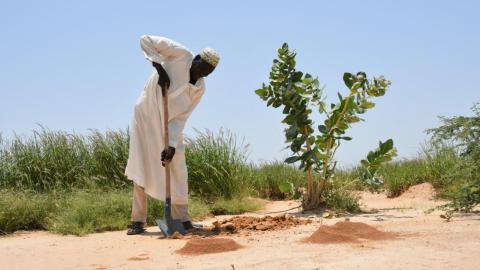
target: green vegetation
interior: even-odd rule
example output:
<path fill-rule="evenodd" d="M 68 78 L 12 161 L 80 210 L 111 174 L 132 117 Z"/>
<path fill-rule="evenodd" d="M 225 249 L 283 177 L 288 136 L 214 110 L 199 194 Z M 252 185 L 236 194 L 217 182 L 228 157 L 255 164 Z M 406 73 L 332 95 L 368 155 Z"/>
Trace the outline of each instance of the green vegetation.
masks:
<path fill-rule="evenodd" d="M 109 131 L 104 134 L 94 131 L 84 136 L 43 129 L 29 138 L 14 137 L 11 141 L 4 141 L 0 135 L 0 235 L 20 230 L 48 230 L 64 234 L 82 235 L 94 232 L 124 229 L 130 221 L 131 201 L 131 182 L 123 176 L 128 150 L 128 131 Z M 381 177 L 384 183 L 377 188 L 386 190 L 391 197 L 398 196 L 411 185 L 426 182 L 432 183 L 442 197 L 451 201 L 444 207 L 450 211 L 471 211 L 480 201 L 479 123 L 478 104 L 473 117 L 441 118 L 445 120 L 441 127 L 430 130 L 433 136 L 432 141 L 424 147 L 416 159 L 394 161 L 382 166 L 375 166 L 380 158 L 394 149 L 388 142 L 380 143 L 379 148 L 371 152 L 362 166 L 346 170 L 335 169 L 334 180 L 329 182 L 323 194 L 325 207 L 332 210 L 355 212 L 359 211 L 358 191 L 372 188 L 365 181 L 365 170 L 369 170 L 370 176 Z M 236 214 L 261 209 L 261 201 L 250 196 L 272 199 L 287 199 L 298 198 L 304 193 L 307 182 L 303 171 L 292 165 L 281 162 L 251 164 L 247 162 L 247 148 L 243 142 L 239 143 L 234 134 L 222 131 L 216 134 L 207 131 L 197 133 L 196 138 L 190 139 L 187 150 L 190 184 L 190 214 L 195 220 L 214 214 Z M 149 214 L 147 222 L 153 226 L 155 218 L 163 215 L 163 205 L 157 200 L 149 199 Z M 313 177 L 321 177 L 315 171 Z"/>
<path fill-rule="evenodd" d="M 427 182 L 431 183 L 437 191 L 439 197 L 451 201 L 443 207 L 450 213 L 457 211 L 468 212 L 480 203 L 480 104 L 476 103 L 472 108 L 474 116 L 441 117 L 442 125 L 437 128 L 433 128 L 426 131 L 433 136 L 431 141 L 423 147 L 422 152 L 414 159 L 391 162 L 379 170 L 385 181 L 383 187 L 390 197 L 398 196 L 409 187 L 416 184 Z"/>
<path fill-rule="evenodd" d="M 445 207 L 451 211 L 462 211 L 467 212 L 471 210 L 480 203 L 480 103 L 476 103 L 472 108 L 473 116 L 440 117 L 442 124 L 440 127 L 427 130 L 432 136 L 432 142 L 440 146 L 447 144 L 451 145 L 456 158 L 454 163 L 449 163 L 449 170 L 444 173 L 439 184 L 451 186 L 446 188 L 445 196 L 452 201 Z"/>
<path fill-rule="evenodd" d="M 252 183 L 255 188 L 254 191 L 256 196 L 265 198 L 278 200 L 292 198 L 298 198 L 300 194 L 299 188 L 305 186 L 305 177 L 303 172 L 293 166 L 283 162 L 275 161 L 276 162 L 265 163 L 253 168 L 253 174 Z"/>
<path fill-rule="evenodd" d="M 383 76 L 369 80 L 365 72 L 359 72 L 354 75 L 350 73 L 344 73 L 343 80 L 348 90 L 346 97 L 338 93 L 338 103 L 332 103 L 328 107 L 323 96 L 323 89 L 320 88 L 318 79 L 307 73 L 296 70 L 296 53 L 290 50 L 286 42 L 278 50 L 278 57 L 274 59 L 269 77 L 270 81 L 254 92 L 268 105 L 277 108 L 281 107 L 285 116 L 282 122 L 287 125 L 285 132 L 286 143 L 294 155 L 284 161 L 288 163 L 300 163 L 300 168 L 306 172 L 306 182 L 307 190 L 302 197 L 302 206 L 304 210 L 316 209 L 325 204 L 327 200 L 325 196 L 329 185 L 334 179 L 336 165 L 335 154 L 342 142 L 353 140 L 345 134 L 352 124 L 362 121 L 360 115 L 375 107 L 374 99 L 385 95 L 390 85 L 390 81 L 386 80 Z M 375 173 L 382 164 L 390 160 L 395 154 L 392 140 L 381 143 L 379 151 L 371 152 L 363 163 L 367 168 L 364 174 L 365 180 L 379 185 L 380 179 Z M 315 131 L 312 115 L 313 110 L 317 112 L 324 118 L 322 124 L 318 125 L 318 132 Z"/>
<path fill-rule="evenodd" d="M 15 137 L 10 141 L 0 140 L 0 233 L 9 233 L 18 230 L 44 229 L 66 234 L 83 234 L 108 230 L 124 229 L 130 221 L 131 201 L 131 182 L 122 175 L 128 155 L 128 131 L 108 131 L 104 134 L 94 131 L 87 135 L 69 134 L 65 132 L 51 131 L 43 128 L 30 138 Z M 247 147 L 242 143 L 238 143 L 237 137 L 229 132 L 221 131 L 216 134 L 208 131 L 202 132 L 198 131 L 195 139 L 188 139 L 189 144 L 186 152 L 189 171 L 190 202 L 190 212 L 193 218 L 199 219 L 212 214 L 236 214 L 261 209 L 261 203 L 249 196 L 277 199 L 298 198 L 305 183 L 302 171 L 290 165 L 278 162 L 256 165 L 247 163 Z M 351 189 L 339 186 L 339 190 L 331 189 L 327 207 L 352 211 L 358 209 L 350 193 Z M 147 222 L 154 225 L 154 218 L 163 215 L 163 205 L 158 201 L 149 199 L 149 214 Z"/>
<path fill-rule="evenodd" d="M 130 222 L 131 204 L 132 198 L 130 190 L 117 190 L 113 192 L 107 192 L 99 190 L 83 190 L 40 193 L 36 192 L 25 192 L 9 190 L 2 190 L 0 194 L 0 234 L 10 233 L 19 230 L 48 230 L 64 234 L 82 235 L 94 232 L 125 229 Z M 225 213 L 234 214 L 261 209 L 261 204 L 250 200 L 220 200 L 212 204 L 208 204 L 201 200 L 194 198 L 190 198 L 189 210 L 193 219 L 200 219 L 215 213 Z M 155 219 L 163 215 L 163 205 L 159 201 L 148 198 L 148 213 L 147 224 L 155 225 Z"/>
<path fill-rule="evenodd" d="M 95 187 L 110 188 L 123 188 L 128 186 L 129 182 L 123 173 L 128 157 L 128 131 L 108 131 L 104 134 L 94 130 L 87 136 L 58 131 L 50 131 L 42 127 L 40 131 L 34 131 L 32 136 L 28 138 L 16 137 L 7 142 L 0 139 L 0 188 L 17 188 L 21 190 L 48 191 L 59 189 L 64 190 L 70 190 L 76 188 L 88 188 Z"/>
<path fill-rule="evenodd" d="M 235 135 L 227 131 L 220 130 L 217 134 L 207 131 L 203 132 L 197 131 L 197 136 L 193 139 L 187 139 L 188 145 L 186 152 L 186 158 L 189 176 L 189 187 L 191 192 L 197 196 L 210 201 L 220 198 L 230 199 L 248 194 L 250 189 L 249 182 L 251 175 L 250 167 L 247 164 L 247 147 L 242 143 L 238 143 Z"/>
<path fill-rule="evenodd" d="M 397 156 L 396 148 L 393 147 L 393 140 L 390 139 L 384 142 L 379 141 L 379 147 L 373 151 L 369 152 L 366 158 L 361 160 L 362 170 L 362 174 L 361 178 L 363 181 L 374 189 L 378 188 L 379 185 L 383 184 L 383 177 L 380 173 L 382 166 L 386 163 L 390 161 Z"/>

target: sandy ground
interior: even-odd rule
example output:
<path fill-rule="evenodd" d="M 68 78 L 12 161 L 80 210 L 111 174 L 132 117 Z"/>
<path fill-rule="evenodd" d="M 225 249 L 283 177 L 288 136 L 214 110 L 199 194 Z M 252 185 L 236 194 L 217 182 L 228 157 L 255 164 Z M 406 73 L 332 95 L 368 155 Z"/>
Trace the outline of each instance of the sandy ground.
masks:
<path fill-rule="evenodd" d="M 0 239 L 0 260 L 2 269 L 369 269 L 479 269 L 480 257 L 480 214 L 455 216 L 451 222 L 446 222 L 439 217 L 440 212 L 424 213 L 430 208 L 441 203 L 433 200 L 431 187 L 424 184 L 413 188 L 397 199 L 388 199 L 382 194 L 362 194 L 362 207 L 369 212 L 348 217 L 351 221 L 364 222 L 385 231 L 393 231 L 403 234 L 402 239 L 383 241 L 368 241 L 358 244 L 307 244 L 301 241 L 309 236 L 322 224 L 332 224 L 346 217 L 324 219 L 315 216 L 313 224 L 299 226 L 282 231 L 255 233 L 248 236 L 235 236 L 231 237 L 245 248 L 236 251 L 196 256 L 183 256 L 175 253 L 187 240 L 170 240 L 160 239 L 159 230 L 155 227 L 148 228 L 149 234 L 138 236 L 128 236 L 122 231 L 94 234 L 84 237 L 54 235 L 47 232 L 20 232 Z M 255 215 L 296 207 L 299 202 L 289 201 L 287 202 L 268 202 L 265 209 Z M 214 219 L 210 219 L 203 222 L 209 225 Z M 290 210 L 291 214 L 296 215 L 295 210 Z"/>

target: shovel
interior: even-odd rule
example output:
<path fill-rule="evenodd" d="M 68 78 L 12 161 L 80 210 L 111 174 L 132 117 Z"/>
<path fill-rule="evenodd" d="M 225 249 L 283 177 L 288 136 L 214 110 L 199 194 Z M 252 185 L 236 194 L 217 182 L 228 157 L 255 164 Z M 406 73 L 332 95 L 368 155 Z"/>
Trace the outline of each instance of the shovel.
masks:
<path fill-rule="evenodd" d="M 156 221 L 161 231 L 166 238 L 170 237 L 173 233 L 177 232 L 185 236 L 186 231 L 182 222 L 177 219 L 173 219 L 172 214 L 171 207 L 171 203 L 170 166 L 170 161 L 165 161 L 166 191 L 164 219 L 157 219 Z M 168 111 L 168 106 L 167 87 L 163 86 L 162 89 L 162 94 L 164 115 L 163 119 L 164 125 L 164 144 L 167 148 L 169 144 L 168 121 L 169 116 Z"/>

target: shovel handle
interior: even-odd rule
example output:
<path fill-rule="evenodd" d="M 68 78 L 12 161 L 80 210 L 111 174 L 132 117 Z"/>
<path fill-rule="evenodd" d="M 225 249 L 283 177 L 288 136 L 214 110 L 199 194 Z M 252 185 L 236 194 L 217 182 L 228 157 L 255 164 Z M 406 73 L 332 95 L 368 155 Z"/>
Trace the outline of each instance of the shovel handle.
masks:
<path fill-rule="evenodd" d="M 168 122 L 169 117 L 168 108 L 168 98 L 167 93 L 168 89 L 165 85 L 161 87 L 162 93 L 163 107 L 164 115 L 163 119 L 164 125 L 164 149 L 168 148 L 169 144 Z M 170 161 L 164 161 L 165 165 L 166 187 L 166 199 L 171 197 L 170 184 Z"/>

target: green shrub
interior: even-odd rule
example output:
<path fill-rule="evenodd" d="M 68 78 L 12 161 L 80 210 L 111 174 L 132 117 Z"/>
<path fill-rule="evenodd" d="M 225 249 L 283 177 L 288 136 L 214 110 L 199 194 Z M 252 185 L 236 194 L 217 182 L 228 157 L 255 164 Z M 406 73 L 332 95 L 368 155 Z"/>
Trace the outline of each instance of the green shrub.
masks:
<path fill-rule="evenodd" d="M 442 165 L 437 167 L 444 169 L 437 185 L 444 189 L 443 195 L 452 200 L 451 203 L 446 205 L 448 212 L 457 211 L 470 211 L 474 207 L 480 203 L 480 103 L 475 103 L 472 108 L 473 116 L 440 117 L 442 125 L 436 128 L 430 129 L 426 132 L 432 134 L 432 140 L 433 144 L 442 146 L 440 149 L 445 149 L 449 150 L 449 155 L 445 161 L 449 166 Z M 445 148 L 444 145 L 451 145 L 451 148 Z"/>
<path fill-rule="evenodd" d="M 325 204 L 327 208 L 339 211 L 345 211 L 355 213 L 360 211 L 359 201 L 359 197 L 356 193 L 351 190 L 329 188 L 326 190 L 325 199 Z"/>
<path fill-rule="evenodd" d="M 345 211 L 353 213 L 360 211 L 358 189 L 357 190 L 358 185 L 365 184 L 354 173 L 343 170 L 338 170 L 334 177 L 334 180 L 329 182 L 325 190 L 325 200 L 324 204 L 326 208 L 331 209 L 338 211 Z"/>
<path fill-rule="evenodd" d="M 440 189 L 446 188 L 450 186 L 460 179 L 463 170 L 462 165 L 463 162 L 453 146 L 442 144 L 437 144 L 431 143 L 423 147 L 423 152 L 421 156 L 425 163 L 426 176 L 425 182 L 429 182 L 433 184 L 435 188 Z"/>

